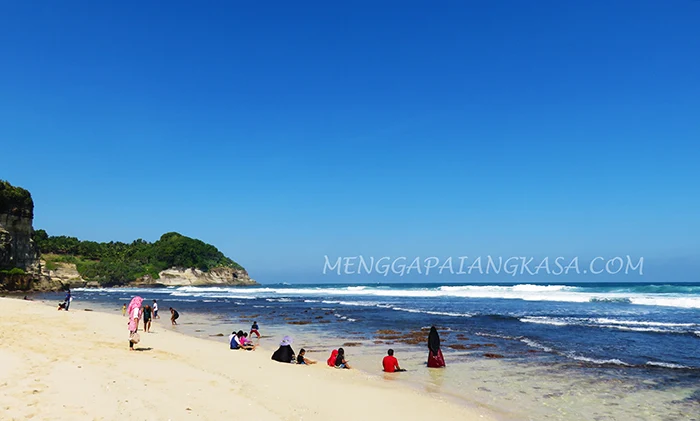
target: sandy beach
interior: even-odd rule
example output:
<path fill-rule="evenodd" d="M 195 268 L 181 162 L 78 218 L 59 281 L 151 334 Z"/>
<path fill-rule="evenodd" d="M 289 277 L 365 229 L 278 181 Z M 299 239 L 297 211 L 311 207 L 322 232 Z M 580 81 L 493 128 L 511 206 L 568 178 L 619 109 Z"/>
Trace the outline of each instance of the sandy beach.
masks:
<path fill-rule="evenodd" d="M 3 313 L 0 323 L 0 411 L 2 420 L 106 420 L 129 419 L 166 420 L 217 420 L 243 417 L 252 420 L 383 420 L 396 419 L 487 420 L 496 418 L 485 409 L 464 407 L 381 378 L 368 376 L 359 371 L 331 369 L 322 363 L 314 366 L 285 365 L 270 360 L 271 349 L 259 349 L 253 352 L 231 351 L 220 343 L 168 331 L 163 328 L 170 321 L 164 318 L 155 322 L 150 334 L 141 333 L 142 340 L 135 353 L 128 350 L 126 317 L 79 309 L 66 313 L 44 303 L 3 298 L 0 303 Z"/>

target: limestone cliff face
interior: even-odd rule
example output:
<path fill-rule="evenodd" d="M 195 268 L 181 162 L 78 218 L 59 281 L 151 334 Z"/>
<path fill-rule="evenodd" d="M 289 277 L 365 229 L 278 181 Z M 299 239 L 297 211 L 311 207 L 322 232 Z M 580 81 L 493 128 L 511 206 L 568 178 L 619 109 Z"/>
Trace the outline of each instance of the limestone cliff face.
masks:
<path fill-rule="evenodd" d="M 248 273 L 244 270 L 225 267 L 218 267 L 205 272 L 191 268 L 170 268 L 159 273 L 160 278 L 152 282 L 170 286 L 187 286 L 218 285 L 243 286 L 258 285 L 258 283 L 249 277 Z"/>
<path fill-rule="evenodd" d="M 13 291 L 48 290 L 60 289 L 62 285 L 41 274 L 39 259 L 39 251 L 32 238 L 33 230 L 32 224 L 33 218 L 33 203 L 30 193 L 24 189 L 12 186 L 8 182 L 0 180 L 0 270 L 6 271 L 0 274 L 0 290 Z M 22 269 L 15 274 L 11 269 Z"/>
<path fill-rule="evenodd" d="M 39 253 L 32 239 L 32 218 L 10 214 L 0 214 L 0 268 L 19 268 L 31 273 L 38 273 L 39 269 Z"/>

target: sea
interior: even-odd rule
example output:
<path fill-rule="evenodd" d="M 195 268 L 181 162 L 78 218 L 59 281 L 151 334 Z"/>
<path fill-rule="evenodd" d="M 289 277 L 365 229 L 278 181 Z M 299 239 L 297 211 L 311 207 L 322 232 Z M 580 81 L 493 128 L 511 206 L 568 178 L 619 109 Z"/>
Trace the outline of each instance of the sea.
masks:
<path fill-rule="evenodd" d="M 293 335 L 296 347 L 307 347 L 310 357 L 324 361 L 332 349 L 343 346 L 351 364 L 370 375 L 377 375 L 468 406 L 488 408 L 503 420 L 700 420 L 700 283 L 438 284 L 434 283 L 376 284 L 270 284 L 253 287 L 197 287 L 74 289 L 74 303 L 116 312 L 135 295 L 158 300 L 162 319 L 169 319 L 168 307 L 174 307 L 181 315 L 179 328 L 160 321 L 162 328 L 180 329 L 185 333 L 221 341 L 233 330 L 248 330 L 254 319 L 260 326 L 266 348 L 273 349 L 284 334 Z M 427 331 L 431 325 L 439 329 L 447 368 L 438 370 L 425 367 Z M 380 361 L 388 348 L 393 348 L 407 372 L 388 376 L 380 372 Z M 46 294 L 41 298 L 59 301 L 63 296 Z"/>

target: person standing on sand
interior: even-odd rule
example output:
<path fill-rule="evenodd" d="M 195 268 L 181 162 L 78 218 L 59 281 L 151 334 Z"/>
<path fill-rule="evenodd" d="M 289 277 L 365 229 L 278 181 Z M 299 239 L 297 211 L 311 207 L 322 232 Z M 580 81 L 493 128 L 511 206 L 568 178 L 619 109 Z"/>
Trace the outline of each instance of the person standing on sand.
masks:
<path fill-rule="evenodd" d="M 143 314 L 144 332 L 149 333 L 150 331 L 151 321 L 151 317 L 152 311 L 150 306 L 148 305 L 147 305 L 144 307 Z"/>
<path fill-rule="evenodd" d="M 251 327 L 250 334 L 252 338 L 252 334 L 254 334 L 258 337 L 256 338 L 260 338 L 259 327 L 257 323 L 257 321 L 254 321 Z"/>
<path fill-rule="evenodd" d="M 65 304 L 65 311 L 68 311 L 69 309 L 70 303 L 72 300 L 71 292 L 68 288 L 66 296 L 64 300 Z"/>
<path fill-rule="evenodd" d="M 171 321 L 172 325 L 177 325 L 177 324 L 176 320 L 179 318 L 179 314 L 176 310 L 171 307 L 169 309 L 171 313 Z"/>
<path fill-rule="evenodd" d="M 406 370 L 400 368 L 397 358 L 394 357 L 394 352 L 393 348 L 388 350 L 388 355 L 384 357 L 382 363 L 383 371 L 388 373 L 401 372 Z"/>
<path fill-rule="evenodd" d="M 129 342 L 130 351 L 133 351 L 134 344 L 139 342 L 138 333 L 137 334 L 141 310 L 141 305 L 143 300 L 140 296 L 135 296 L 131 301 L 128 307 L 129 320 L 128 327 L 130 333 Z"/>
<path fill-rule="evenodd" d="M 427 364 L 429 368 L 440 368 L 445 367 L 445 363 L 440 347 L 440 340 L 439 335 L 435 326 L 432 326 L 429 333 L 428 341 L 428 345 L 429 351 Z"/>
<path fill-rule="evenodd" d="M 124 317 L 126 314 L 127 307 L 126 304 L 123 304 L 122 309 L 122 313 Z"/>
<path fill-rule="evenodd" d="M 153 299 L 153 317 L 154 319 L 158 319 L 160 318 L 158 314 L 158 305 L 156 299 Z"/>

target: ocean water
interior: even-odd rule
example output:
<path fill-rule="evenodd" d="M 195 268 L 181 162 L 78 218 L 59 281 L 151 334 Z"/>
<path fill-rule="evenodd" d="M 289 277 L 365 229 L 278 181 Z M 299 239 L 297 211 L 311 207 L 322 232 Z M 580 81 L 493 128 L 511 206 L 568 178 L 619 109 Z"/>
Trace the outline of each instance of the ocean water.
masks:
<path fill-rule="evenodd" d="M 269 285 L 257 287 L 179 287 L 148 289 L 83 289 L 73 291 L 77 300 L 118 307 L 137 293 L 147 299 L 158 299 L 165 319 L 169 305 L 176 308 L 185 320 L 187 314 L 202 315 L 218 321 L 214 330 L 246 329 L 253 318 L 259 322 L 263 333 L 268 326 L 277 336 L 286 330 L 304 338 L 318 354 L 310 354 L 323 361 L 327 350 L 348 343 L 346 349 L 361 370 L 374 371 L 382 354 L 391 345 L 412 373 L 397 380 L 474 405 L 487 406 L 502 413 L 504 419 L 613 419 L 699 419 L 700 410 L 700 284 L 603 284 L 583 283 L 562 285 L 506 284 L 463 284 Z M 436 371 L 425 369 L 425 327 L 439 326 L 448 370 Z"/>

